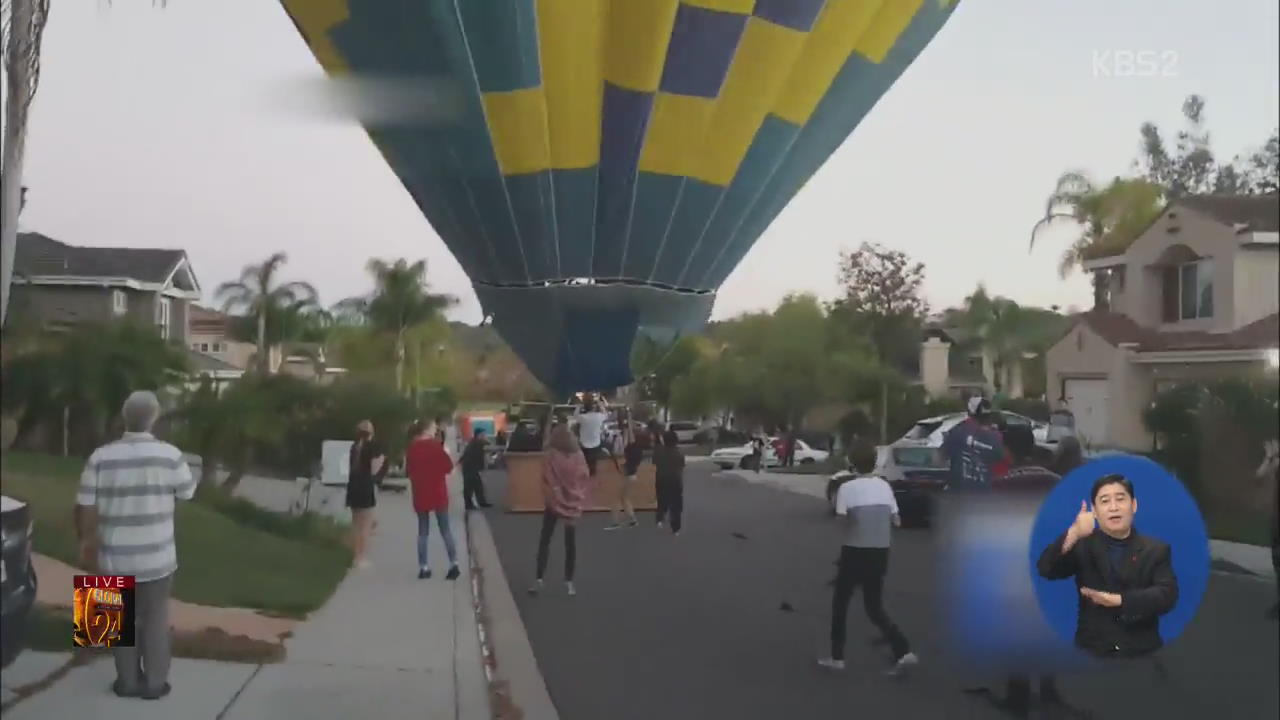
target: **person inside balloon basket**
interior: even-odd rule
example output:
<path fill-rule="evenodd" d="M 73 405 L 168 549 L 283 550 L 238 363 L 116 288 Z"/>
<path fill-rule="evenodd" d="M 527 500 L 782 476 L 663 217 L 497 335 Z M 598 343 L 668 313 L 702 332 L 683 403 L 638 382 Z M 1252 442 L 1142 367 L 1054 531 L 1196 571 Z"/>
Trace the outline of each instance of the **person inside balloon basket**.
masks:
<path fill-rule="evenodd" d="M 597 464 L 603 449 L 603 429 L 609 415 L 602 411 L 598 403 L 592 399 L 587 406 L 587 410 L 576 418 L 576 424 L 578 431 L 578 438 L 591 476 L 595 476 Z"/>
<path fill-rule="evenodd" d="M 1108 474 L 1095 481 L 1091 493 L 1092 510 L 1083 499 L 1076 518 L 1061 535 L 1045 548 L 1038 561 L 1039 575 L 1051 580 L 1075 577 L 1080 596 L 1075 644 L 1097 657 L 1134 657 L 1148 655 L 1163 646 L 1159 630 L 1159 618 L 1173 609 L 1178 600 L 1178 583 L 1173 569 L 1170 546 L 1161 540 L 1139 533 L 1133 526 L 1138 503 L 1132 482 L 1122 474 Z"/>

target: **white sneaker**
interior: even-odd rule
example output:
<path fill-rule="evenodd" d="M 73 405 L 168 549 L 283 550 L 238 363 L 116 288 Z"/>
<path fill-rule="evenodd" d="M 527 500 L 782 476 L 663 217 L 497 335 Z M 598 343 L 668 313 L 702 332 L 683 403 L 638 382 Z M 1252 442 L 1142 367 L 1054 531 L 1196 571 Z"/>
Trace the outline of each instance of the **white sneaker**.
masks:
<path fill-rule="evenodd" d="M 573 582 L 566 582 L 567 591 L 568 595 L 572 597 L 572 596 L 576 596 L 576 588 Z"/>
<path fill-rule="evenodd" d="M 622 526 L 616 523 L 614 523 L 602 528 L 606 531 L 611 531 L 618 530 L 622 528 Z"/>
<path fill-rule="evenodd" d="M 664 522 L 662 521 L 658 521 L 656 525 L 656 527 L 660 529 L 664 527 Z"/>
<path fill-rule="evenodd" d="M 902 674 L 910 668 L 919 664 L 919 658 L 913 653 L 909 652 L 900 658 L 888 672 L 889 675 L 898 675 Z"/>
<path fill-rule="evenodd" d="M 544 583 L 542 579 L 537 579 L 534 585 L 528 589 L 528 594 L 534 596 L 538 595 L 543 588 Z"/>
<path fill-rule="evenodd" d="M 833 670 L 845 670 L 845 662 L 842 660 L 838 660 L 831 658 L 823 658 L 818 660 L 818 665 L 825 668 Z"/>

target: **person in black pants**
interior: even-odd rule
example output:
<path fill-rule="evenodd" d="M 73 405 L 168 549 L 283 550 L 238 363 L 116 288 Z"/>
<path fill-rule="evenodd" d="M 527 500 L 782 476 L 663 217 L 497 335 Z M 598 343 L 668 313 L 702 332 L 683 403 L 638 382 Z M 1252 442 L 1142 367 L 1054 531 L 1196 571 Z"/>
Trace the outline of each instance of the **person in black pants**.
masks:
<path fill-rule="evenodd" d="M 674 535 L 679 535 L 682 527 L 683 499 L 683 472 L 685 465 L 685 459 L 678 447 L 678 436 L 674 431 L 668 430 L 661 437 L 661 443 L 654 447 L 653 461 L 655 466 L 655 487 L 657 498 L 657 526 L 662 528 L 664 521 L 669 521 Z"/>
<path fill-rule="evenodd" d="M 1280 496 L 1280 441 L 1270 440 L 1264 444 L 1264 460 L 1255 473 L 1260 482 L 1270 483 L 1267 494 L 1270 499 L 1270 506 L 1272 514 L 1271 525 L 1272 560 L 1276 575 L 1278 601 L 1266 613 L 1267 619 L 1276 620 L 1280 615 Z"/>
<path fill-rule="evenodd" d="M 487 508 L 492 506 L 487 500 L 481 475 L 486 465 L 486 441 L 484 429 L 477 429 L 463 452 L 460 462 L 463 474 L 463 496 L 466 509 Z"/>
<path fill-rule="evenodd" d="M 848 524 L 838 563 L 839 568 L 833 596 L 830 639 L 831 655 L 818 661 L 821 666 L 835 670 L 843 670 L 848 606 L 856 589 L 862 586 L 865 611 L 870 621 L 875 624 L 891 647 L 895 662 L 889 673 L 896 674 L 919 662 L 904 634 L 883 609 L 882 598 L 885 577 L 887 573 L 892 527 L 900 527 L 900 516 L 893 490 L 883 478 L 873 475 L 876 462 L 876 452 L 873 446 L 861 443 L 849 453 L 853 468 L 859 475 L 841 485 L 836 498 L 836 513 L 847 517 Z"/>

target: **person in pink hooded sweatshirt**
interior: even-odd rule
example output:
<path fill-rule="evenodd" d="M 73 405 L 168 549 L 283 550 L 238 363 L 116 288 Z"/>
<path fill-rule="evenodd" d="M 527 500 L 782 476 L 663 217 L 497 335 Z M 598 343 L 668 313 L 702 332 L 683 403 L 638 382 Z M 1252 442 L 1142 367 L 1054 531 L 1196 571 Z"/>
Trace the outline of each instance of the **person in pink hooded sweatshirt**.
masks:
<path fill-rule="evenodd" d="M 565 558 L 565 578 L 569 596 L 577 595 L 574 580 L 576 557 L 576 521 L 582 515 L 590 490 L 591 477 L 585 458 L 567 424 L 560 424 L 552 430 L 543 465 L 542 482 L 545 506 L 537 553 L 536 583 L 528 592 L 536 596 L 543 587 L 551 540 L 558 522 L 564 522 Z"/>

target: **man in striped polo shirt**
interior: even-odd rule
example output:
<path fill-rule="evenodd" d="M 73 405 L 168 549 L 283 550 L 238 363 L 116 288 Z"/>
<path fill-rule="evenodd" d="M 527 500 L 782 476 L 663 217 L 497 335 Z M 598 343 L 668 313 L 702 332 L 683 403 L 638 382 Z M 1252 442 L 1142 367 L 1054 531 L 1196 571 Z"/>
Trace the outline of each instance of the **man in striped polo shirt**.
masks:
<path fill-rule="evenodd" d="M 840 555 L 833 599 L 830 640 L 831 656 L 818 661 L 821 666 L 836 670 L 843 670 L 848 606 L 856 589 L 862 586 L 865 611 L 869 620 L 876 625 L 891 648 L 895 662 L 889 672 L 896 675 L 918 662 L 917 656 L 911 652 L 908 640 L 883 609 L 882 598 L 885 577 L 887 573 L 892 526 L 900 526 L 899 509 L 892 489 L 884 479 L 874 475 L 877 454 L 874 447 L 862 441 L 851 449 L 849 456 L 857 477 L 843 483 L 837 492 L 836 514 L 847 517 L 847 529 Z"/>
<path fill-rule="evenodd" d="M 169 694 L 170 636 L 168 599 L 177 562 L 173 520 L 176 499 L 192 499 L 196 485 L 179 449 L 156 439 L 150 432 L 161 410 L 154 392 L 139 391 L 129 395 L 122 408 L 125 432 L 120 439 L 98 448 L 86 463 L 77 494 L 76 520 L 82 565 L 88 570 L 102 574 L 135 576 L 136 647 L 112 649 L 118 677 L 111 688 L 118 696 L 157 699 Z"/>

